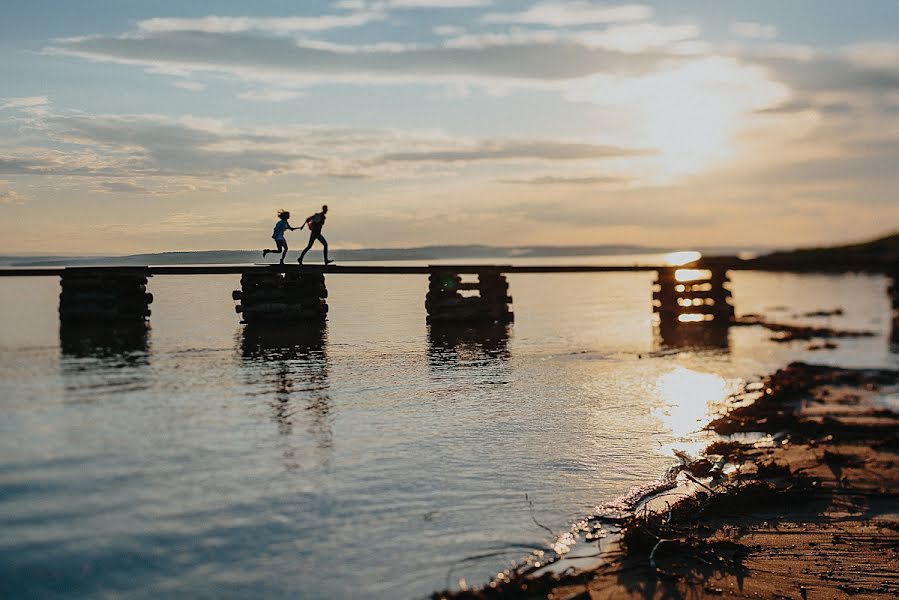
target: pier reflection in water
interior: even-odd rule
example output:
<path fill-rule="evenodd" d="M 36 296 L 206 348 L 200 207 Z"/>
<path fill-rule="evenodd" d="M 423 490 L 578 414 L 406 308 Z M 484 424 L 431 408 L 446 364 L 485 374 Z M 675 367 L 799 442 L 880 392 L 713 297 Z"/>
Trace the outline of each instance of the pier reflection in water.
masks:
<path fill-rule="evenodd" d="M 294 424 L 304 421 L 317 449 L 325 453 L 325 462 L 333 446 L 332 419 L 332 405 L 329 393 L 329 362 L 327 354 L 327 332 L 325 324 L 272 326 L 255 324 L 245 326 L 239 334 L 239 348 L 250 395 L 264 397 L 281 436 L 291 436 L 294 432 Z M 295 448 L 291 446 L 284 452 L 290 466 L 298 459 Z"/>
<path fill-rule="evenodd" d="M 719 270 L 670 268 L 658 271 L 653 293 L 653 307 L 659 342 L 663 349 L 729 350 L 729 327 L 734 314 L 734 308 L 731 299 L 730 280 L 726 271 Z"/>
<path fill-rule="evenodd" d="M 730 324 L 728 320 L 716 317 L 712 320 L 682 321 L 675 317 L 661 316 L 657 322 L 657 340 L 662 349 L 685 350 L 720 350 L 730 352 Z"/>
<path fill-rule="evenodd" d="M 150 354 L 149 327 L 146 323 L 115 325 L 62 324 L 59 329 L 61 357 L 60 364 L 66 398 L 69 402 L 94 402 L 106 397 L 113 397 L 124 393 L 144 390 L 150 387 L 149 376 Z"/>
<path fill-rule="evenodd" d="M 511 330 L 511 324 L 507 323 L 464 324 L 448 323 L 433 323 L 428 326 L 428 350 L 429 360 L 432 367 L 471 365 L 477 366 L 499 361 L 507 361 L 510 357 L 508 346 Z"/>
<path fill-rule="evenodd" d="M 483 401 L 492 397 L 494 386 L 511 385 L 513 379 L 509 343 L 511 324 L 505 323 L 461 324 L 433 323 L 428 326 L 428 361 L 434 384 L 431 393 L 433 398 L 454 400 L 472 393 Z"/>
<path fill-rule="evenodd" d="M 60 346 L 63 356 L 72 357 L 119 357 L 125 360 L 139 362 L 146 362 L 149 349 L 149 326 L 145 323 L 114 326 L 105 325 L 65 324 L 60 325 Z"/>

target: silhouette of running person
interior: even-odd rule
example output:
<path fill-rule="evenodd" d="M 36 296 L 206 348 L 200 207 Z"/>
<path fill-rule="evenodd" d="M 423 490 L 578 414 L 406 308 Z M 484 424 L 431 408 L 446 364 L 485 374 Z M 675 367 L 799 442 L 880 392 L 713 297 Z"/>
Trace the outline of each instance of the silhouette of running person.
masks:
<path fill-rule="evenodd" d="M 298 229 L 289 225 L 288 220 L 290 216 L 290 211 L 278 210 L 279 221 L 275 224 L 272 237 L 276 244 L 277 248 L 273 250 L 271 249 L 263 249 L 263 259 L 270 253 L 274 253 L 281 252 L 280 264 L 283 264 L 288 251 L 288 247 L 284 235 L 285 230 L 293 230 Z"/>
<path fill-rule="evenodd" d="M 326 265 L 335 261 L 328 259 L 328 244 L 325 238 L 321 235 L 321 231 L 324 225 L 328 209 L 328 205 L 323 205 L 321 212 L 315 214 L 307 218 L 301 229 L 308 225 L 310 230 L 310 236 L 309 241 L 306 247 L 302 252 L 298 259 L 298 263 L 302 264 L 306 254 L 312 247 L 316 240 L 320 241 L 323 246 L 324 261 Z"/>

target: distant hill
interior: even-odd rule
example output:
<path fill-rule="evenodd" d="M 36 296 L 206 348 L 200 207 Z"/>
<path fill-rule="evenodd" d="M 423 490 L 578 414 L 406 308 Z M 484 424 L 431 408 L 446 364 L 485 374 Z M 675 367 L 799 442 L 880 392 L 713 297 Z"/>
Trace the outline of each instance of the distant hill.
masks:
<path fill-rule="evenodd" d="M 885 237 L 862 243 L 828 247 L 798 249 L 790 251 L 779 251 L 744 262 L 748 268 L 820 271 L 885 271 L 894 272 L 899 270 L 899 232 Z"/>

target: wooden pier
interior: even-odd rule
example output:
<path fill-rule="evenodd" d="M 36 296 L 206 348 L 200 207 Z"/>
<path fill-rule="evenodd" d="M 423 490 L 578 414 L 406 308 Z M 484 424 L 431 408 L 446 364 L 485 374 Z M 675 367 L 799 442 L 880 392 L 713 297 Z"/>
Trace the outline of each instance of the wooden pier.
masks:
<path fill-rule="evenodd" d="M 128 267 L 102 267 L 0 269 L 0 277 L 59 277 L 62 285 L 59 308 L 61 323 L 69 331 L 74 326 L 113 331 L 120 328 L 146 326 L 153 297 L 147 290 L 148 280 L 155 276 L 180 275 L 239 275 L 241 288 L 232 292 L 235 309 L 244 325 L 292 324 L 305 328 L 321 327 L 328 317 L 326 275 L 428 275 L 425 303 L 428 325 L 441 331 L 481 329 L 507 325 L 514 317 L 506 274 L 595 273 L 653 272 L 657 275 L 649 305 L 656 316 L 661 343 L 667 347 L 726 346 L 729 325 L 734 313 L 727 272 L 730 265 L 719 259 L 677 267 L 646 265 L 619 266 L 549 265 L 530 266 L 469 264 L 410 265 L 175 265 Z"/>
<path fill-rule="evenodd" d="M 67 271 L 86 271 L 99 272 L 141 268 L 147 269 L 150 276 L 165 275 L 242 275 L 246 273 L 297 273 L 354 274 L 385 275 L 428 275 L 436 269 L 453 270 L 465 273 L 474 273 L 484 270 L 500 270 L 502 274 L 525 273 L 591 273 L 644 272 L 655 271 L 671 267 L 642 265 L 626 266 L 555 265 L 501 265 L 479 264 L 447 264 L 412 266 L 406 265 L 331 265 L 327 266 L 315 265 L 271 265 L 165 265 L 140 267 L 122 266 L 62 267 L 46 267 L 0 268 L 0 277 L 39 277 L 43 276 L 60 277 Z"/>
<path fill-rule="evenodd" d="M 329 313 L 326 275 L 428 275 L 428 285 L 424 300 L 429 330 L 439 330 L 448 340 L 462 331 L 484 331 L 497 326 L 507 333 L 514 316 L 506 274 L 618 273 L 651 272 L 657 275 L 647 296 L 648 309 L 653 313 L 658 338 L 664 348 L 726 348 L 729 344 L 729 332 L 735 313 L 728 272 L 739 270 L 758 270 L 753 263 L 731 257 L 707 258 L 683 266 L 635 265 L 600 266 L 590 265 L 499 265 L 479 264 L 381 265 L 192 265 L 0 268 L 0 277 L 60 277 L 61 287 L 59 306 L 61 330 L 75 347 L 92 338 L 102 339 L 132 328 L 146 331 L 153 295 L 147 290 L 151 277 L 174 275 L 238 275 L 241 288 L 231 294 L 241 323 L 256 326 L 292 324 L 302 329 L 323 328 Z M 893 342 L 899 344 L 899 275 L 889 270 L 878 270 L 892 279 L 890 291 L 893 313 Z"/>

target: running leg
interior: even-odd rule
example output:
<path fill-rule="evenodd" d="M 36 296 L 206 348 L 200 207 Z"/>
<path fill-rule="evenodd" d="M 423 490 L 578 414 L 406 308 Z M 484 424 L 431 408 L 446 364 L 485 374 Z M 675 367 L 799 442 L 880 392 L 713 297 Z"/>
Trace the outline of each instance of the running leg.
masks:
<path fill-rule="evenodd" d="M 332 261 L 328 259 L 328 244 L 325 238 L 319 233 L 317 235 L 318 240 L 322 243 L 323 247 L 324 262 L 326 265 Z"/>
<path fill-rule="evenodd" d="M 303 261 L 306 254 L 312 247 L 316 238 L 316 234 L 314 232 L 310 232 L 310 236 L 309 241 L 307 245 L 303 251 L 298 259 L 299 264 L 303 264 Z"/>

